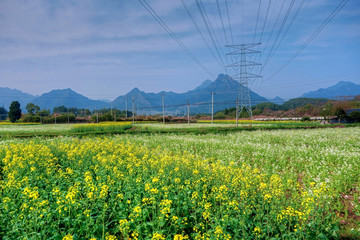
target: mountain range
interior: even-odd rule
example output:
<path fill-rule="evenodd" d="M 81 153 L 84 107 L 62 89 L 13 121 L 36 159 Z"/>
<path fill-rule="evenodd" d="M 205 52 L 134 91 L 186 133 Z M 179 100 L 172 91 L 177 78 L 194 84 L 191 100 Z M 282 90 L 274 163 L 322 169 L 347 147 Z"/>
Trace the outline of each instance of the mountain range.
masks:
<path fill-rule="evenodd" d="M 341 81 L 336 84 L 327 88 L 321 88 L 315 91 L 311 91 L 303 94 L 302 97 L 309 98 L 321 98 L 334 99 L 338 99 L 345 96 L 355 96 L 360 94 L 360 85 L 358 85 L 348 81 Z"/>
<path fill-rule="evenodd" d="M 15 100 L 19 101 L 23 112 L 26 112 L 25 108 L 27 103 L 31 102 L 37 105 L 42 109 L 48 109 L 52 110 L 55 107 L 63 105 L 67 107 L 87 108 L 91 110 L 105 108 L 115 107 L 120 110 L 125 110 L 132 111 L 133 103 L 134 98 L 134 107 L 136 106 L 138 114 L 156 114 L 162 112 L 162 96 L 164 99 L 167 114 L 185 114 L 187 111 L 187 101 L 189 101 L 191 113 L 196 113 L 211 112 L 211 93 L 214 92 L 214 112 L 235 106 L 235 100 L 238 96 L 237 90 L 246 88 L 226 74 L 219 74 L 217 78 L 213 81 L 208 79 L 192 90 L 182 93 L 169 92 L 147 93 L 135 88 L 126 94 L 118 97 L 114 101 L 90 99 L 70 89 L 53 90 L 40 96 L 34 96 L 30 94 L 22 92 L 16 89 L 4 88 L 0 87 L 0 103 L 6 108 Z M 360 95 L 360 86 L 351 82 L 345 82 L 341 81 L 335 85 L 327 88 L 321 88 L 315 91 L 306 92 L 300 97 L 313 98 L 322 98 L 335 99 L 337 96 Z M 272 99 L 267 99 L 250 90 L 252 106 L 262 102 L 272 102 L 281 105 L 286 101 L 280 97 L 276 97 Z"/>
<path fill-rule="evenodd" d="M 214 92 L 214 111 L 216 111 L 235 106 L 235 100 L 238 96 L 237 89 L 241 89 L 245 87 L 227 75 L 219 74 L 216 81 L 206 80 L 193 90 L 183 93 L 166 92 L 152 93 L 146 93 L 135 88 L 125 95 L 117 98 L 112 102 L 113 106 L 125 111 L 126 102 L 128 106 L 128 111 L 130 106 L 132 106 L 132 98 L 134 98 L 138 113 L 145 113 L 149 114 L 162 112 L 162 96 L 163 94 L 167 113 L 176 114 L 186 114 L 187 102 L 189 99 L 190 108 L 190 112 L 194 113 L 211 112 L 211 92 Z M 267 99 L 250 90 L 250 95 L 254 105 L 263 102 L 267 102 Z"/>
<path fill-rule="evenodd" d="M 8 109 L 12 101 L 18 101 L 23 110 L 25 109 L 26 104 L 32 101 L 36 96 L 30 95 L 32 94 L 25 93 L 21 91 L 16 89 L 12 89 L 5 87 L 0 87 L 0 106 L 5 108 Z"/>

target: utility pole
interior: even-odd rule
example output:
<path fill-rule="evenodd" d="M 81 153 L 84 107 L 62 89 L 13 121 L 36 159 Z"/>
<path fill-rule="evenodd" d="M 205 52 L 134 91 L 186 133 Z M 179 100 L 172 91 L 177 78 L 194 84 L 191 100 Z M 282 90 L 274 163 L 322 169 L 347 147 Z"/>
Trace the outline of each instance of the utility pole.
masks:
<path fill-rule="evenodd" d="M 238 127 L 238 121 L 239 111 L 238 110 L 239 106 L 238 102 L 238 98 L 236 98 L 236 127 Z"/>
<path fill-rule="evenodd" d="M 55 125 L 57 123 L 56 120 L 57 120 L 56 117 L 56 113 L 53 113 L 53 114 L 55 118 Z"/>
<path fill-rule="evenodd" d="M 126 116 L 126 120 L 128 117 L 127 104 L 127 96 L 125 96 L 125 106 Z"/>
<path fill-rule="evenodd" d="M 189 100 L 187 100 L 187 106 L 188 120 L 188 125 L 190 125 L 190 115 L 189 108 L 190 110 L 189 105 Z"/>
<path fill-rule="evenodd" d="M 69 125 L 69 110 L 67 108 L 67 112 L 68 122 Z"/>
<path fill-rule="evenodd" d="M 116 106 L 114 106 L 114 121 L 116 122 L 117 121 L 116 118 Z"/>
<path fill-rule="evenodd" d="M 213 125 L 214 115 L 214 94 L 216 93 L 212 92 L 211 91 L 212 99 L 212 123 Z"/>
<path fill-rule="evenodd" d="M 165 113 L 164 98 L 164 93 L 161 93 L 162 97 L 162 101 L 163 113 L 163 124 L 165 124 Z"/>
<path fill-rule="evenodd" d="M 132 123 L 134 126 L 134 96 L 132 96 Z"/>
<path fill-rule="evenodd" d="M 249 44 L 227 45 L 225 46 L 234 49 L 234 51 L 227 54 L 228 55 L 232 55 L 236 56 L 236 60 L 240 58 L 240 61 L 233 63 L 225 67 L 233 68 L 238 73 L 233 76 L 232 75 L 233 79 L 238 80 L 239 84 L 238 95 L 238 100 L 241 108 L 236 110 L 239 111 L 239 116 L 243 109 L 247 111 L 252 120 L 252 112 L 251 103 L 250 90 L 248 86 L 249 82 L 252 80 L 263 77 L 249 72 L 255 67 L 262 64 L 251 61 L 246 59 L 251 57 L 252 55 L 260 53 L 260 51 L 253 50 L 252 48 L 261 44 L 262 43 L 253 43 Z"/>
<path fill-rule="evenodd" d="M 96 123 L 98 123 L 98 112 L 95 106 L 95 111 L 96 119 Z"/>

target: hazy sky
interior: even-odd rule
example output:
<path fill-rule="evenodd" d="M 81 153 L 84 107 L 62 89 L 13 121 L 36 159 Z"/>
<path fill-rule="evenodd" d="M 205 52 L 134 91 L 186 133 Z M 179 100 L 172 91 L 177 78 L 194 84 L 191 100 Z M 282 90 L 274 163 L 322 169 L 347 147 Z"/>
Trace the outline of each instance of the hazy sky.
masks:
<path fill-rule="evenodd" d="M 70 88 L 88 97 L 95 99 L 113 99 L 128 92 L 135 87 L 147 92 L 171 91 L 182 92 L 192 89 L 207 79 L 214 80 L 219 73 L 225 73 L 225 69 L 214 56 L 218 55 L 200 13 L 195 0 L 183 0 L 213 53 L 208 48 L 185 9 L 181 0 L 150 0 L 146 1 L 187 48 L 211 74 L 209 74 L 194 61 L 168 34 L 137 0 L 82 0 L 78 1 L 0 0 L 0 87 L 15 88 L 33 94 L 40 94 L 55 89 Z M 262 0 L 258 18 L 259 0 L 203 0 L 197 2 L 203 4 L 215 41 L 220 46 L 218 50 L 225 65 L 231 63 L 232 58 L 226 56 L 228 50 L 224 45 L 232 43 L 226 4 L 227 3 L 234 44 L 259 42 L 262 34 L 262 43 L 258 49 L 262 54 L 251 59 L 261 62 L 264 66 L 262 71 L 263 79 L 254 81 L 250 88 L 266 97 L 280 96 L 284 98 L 296 97 L 308 91 L 330 86 L 341 80 L 360 84 L 360 0 L 350 0 L 342 9 L 292 62 L 275 76 L 271 78 L 304 44 L 325 21 L 342 1 L 338 0 L 295 0 L 289 13 L 292 1 L 288 0 L 272 0 L 265 23 L 269 0 Z M 254 73 L 260 73 L 261 66 L 253 69 Z M 273 54 L 269 55 L 271 49 L 276 50 Z M 258 30 L 255 35 L 256 21 Z M 223 20 L 223 29 L 219 9 Z"/>

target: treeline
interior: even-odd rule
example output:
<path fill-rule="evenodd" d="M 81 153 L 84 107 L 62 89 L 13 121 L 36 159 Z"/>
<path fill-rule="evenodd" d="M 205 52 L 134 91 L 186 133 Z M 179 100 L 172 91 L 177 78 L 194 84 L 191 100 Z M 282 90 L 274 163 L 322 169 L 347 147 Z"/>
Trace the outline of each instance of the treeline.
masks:
<path fill-rule="evenodd" d="M 353 99 L 346 101 L 331 100 L 327 99 L 304 98 L 300 98 L 292 99 L 286 102 L 281 105 L 269 102 L 263 103 L 258 104 L 252 107 L 253 116 L 278 117 L 305 117 L 320 116 L 324 117 L 337 116 L 343 118 L 341 119 L 347 118 L 356 119 L 360 111 L 355 111 L 348 114 L 347 115 L 346 110 L 355 109 L 360 109 L 360 94 Z M 225 109 L 215 113 L 214 119 L 236 118 L 236 108 Z M 249 116 L 246 111 L 242 111 L 239 117 L 242 118 L 248 118 Z"/>
<path fill-rule="evenodd" d="M 128 111 L 122 111 L 114 109 L 104 109 L 94 110 L 90 111 L 89 109 L 79 108 L 72 107 L 68 108 L 64 106 L 59 106 L 54 108 L 52 112 L 48 109 L 42 109 L 38 106 L 32 103 L 27 104 L 26 109 L 27 113 L 21 113 L 20 103 L 17 101 L 13 101 L 9 108 L 9 112 L 3 107 L 0 108 L 0 120 L 6 120 L 8 116 L 11 122 L 15 122 L 20 119 L 23 122 L 55 123 L 71 123 L 90 122 L 113 121 L 123 121 L 132 117 L 132 112 Z"/>
<path fill-rule="evenodd" d="M 360 94 L 351 100 L 343 101 L 324 99 L 302 98 L 292 99 L 286 102 L 281 105 L 269 102 L 258 104 L 252 107 L 253 116 L 260 116 L 278 118 L 294 117 L 306 119 L 310 117 L 317 116 L 325 117 L 336 116 L 340 119 L 344 119 L 349 122 L 360 122 L 360 111 L 348 111 L 351 109 L 360 109 Z M 15 101 L 10 104 L 9 113 L 4 107 L 0 108 L 0 119 L 5 120 L 8 116 L 10 121 L 14 122 L 20 119 L 24 122 L 57 123 L 70 123 L 91 122 L 132 120 L 132 112 L 128 111 L 123 111 L 115 109 L 106 109 L 92 110 L 80 108 L 60 106 L 53 108 L 52 112 L 48 109 L 40 109 L 40 107 L 32 103 L 27 104 L 26 109 L 27 113 L 21 113 L 19 102 Z M 234 119 L 236 116 L 236 108 L 226 108 L 215 113 L 214 119 Z M 162 115 L 156 115 L 148 116 L 145 115 L 141 116 L 136 116 L 135 121 L 163 121 Z M 183 117 L 165 116 L 165 122 L 181 122 L 188 120 Z M 197 114 L 192 116 L 192 119 L 208 118 L 210 114 Z M 241 111 L 239 118 L 249 118 L 247 111 Z"/>
<path fill-rule="evenodd" d="M 37 106 L 29 103 L 26 108 L 28 113 L 24 116 L 23 121 L 26 122 L 31 122 L 54 123 L 68 123 L 90 122 L 113 121 L 121 121 L 126 119 L 132 117 L 132 112 L 128 111 L 129 112 L 113 109 L 107 109 L 91 110 L 83 108 L 78 108 L 72 107 L 68 108 L 62 105 L 54 108 L 51 115 L 49 110 L 44 109 L 42 110 Z"/>

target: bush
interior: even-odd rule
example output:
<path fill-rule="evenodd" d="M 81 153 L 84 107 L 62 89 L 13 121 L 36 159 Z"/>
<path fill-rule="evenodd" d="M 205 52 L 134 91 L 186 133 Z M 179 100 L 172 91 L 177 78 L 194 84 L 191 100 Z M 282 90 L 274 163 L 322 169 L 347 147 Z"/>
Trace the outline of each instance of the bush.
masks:
<path fill-rule="evenodd" d="M 220 112 L 216 114 L 215 113 L 214 119 L 225 119 L 226 117 L 226 115 L 224 113 Z"/>
<path fill-rule="evenodd" d="M 349 116 L 351 121 L 356 123 L 360 122 L 360 111 L 354 111 L 352 112 L 351 112 Z"/>
<path fill-rule="evenodd" d="M 307 121 L 311 121 L 310 117 L 304 117 L 300 120 L 304 122 Z"/>

